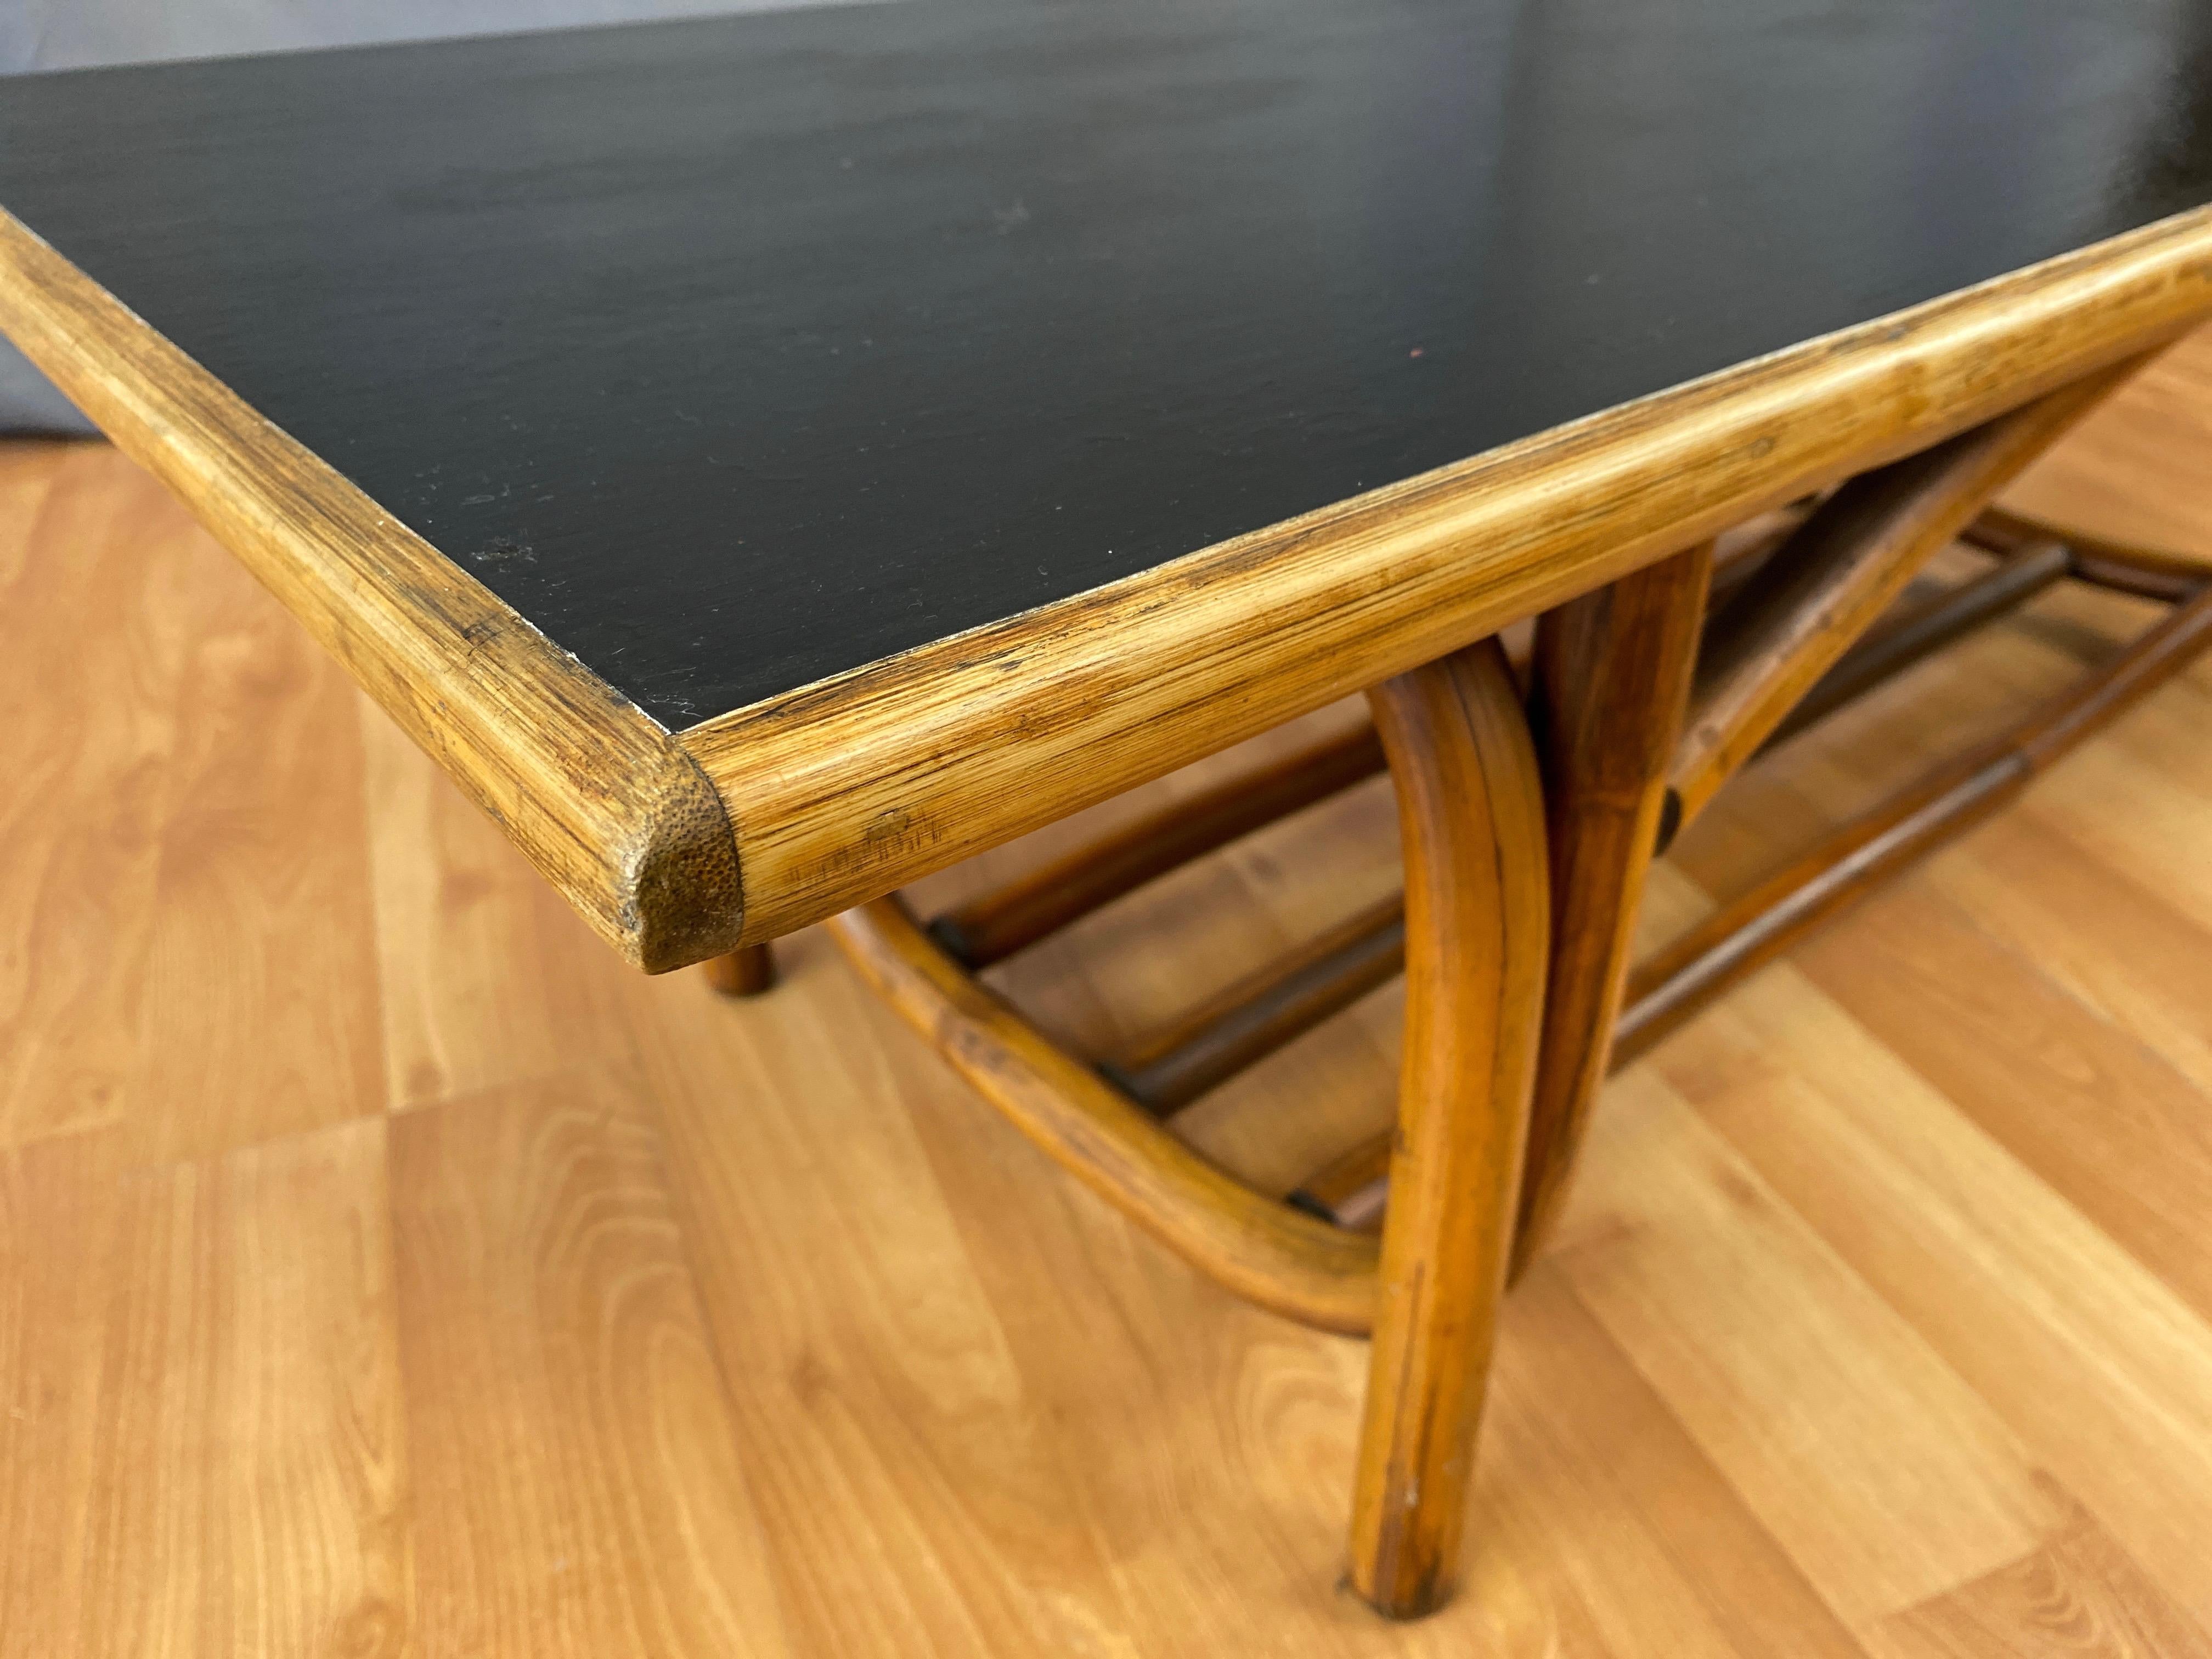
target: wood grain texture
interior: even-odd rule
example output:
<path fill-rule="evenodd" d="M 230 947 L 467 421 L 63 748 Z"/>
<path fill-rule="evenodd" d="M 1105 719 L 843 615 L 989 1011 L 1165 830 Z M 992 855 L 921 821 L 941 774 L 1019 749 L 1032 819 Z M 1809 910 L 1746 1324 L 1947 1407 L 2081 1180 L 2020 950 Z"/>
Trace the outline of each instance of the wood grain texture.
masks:
<path fill-rule="evenodd" d="M 659 1136 L 637 1079 L 617 1068 L 599 1068 L 404 1115 L 392 1125 L 392 1227 L 416 1539 L 416 1630 L 424 1652 L 524 1651 L 588 1656 L 619 1652 L 787 1653 L 762 1533 L 668 1188 Z M 491 1425 L 502 1444 L 487 1459 L 470 1443 Z"/>
<path fill-rule="evenodd" d="M 1490 1508 L 1532 1510 L 1547 1554 L 1561 1558 L 1590 1616 L 1620 1656 L 1705 1650 L 1747 1659 L 1774 1652 L 1841 1659 L 1863 1652 L 1857 1640 L 1620 1345 L 1579 1298 L 1556 1265 L 1539 1261 L 1514 1286 L 1492 1387 L 1493 1414 L 1477 1483 L 1477 1515 Z M 1516 1331 L 1540 1328 L 1543 1341 L 1514 1341 Z"/>
<path fill-rule="evenodd" d="M 726 799 L 748 872 L 747 940 L 766 939 L 860 902 L 1541 611 L 1832 479 L 1923 447 L 2171 337 L 2212 307 L 2212 212 L 2200 210 L 1870 325 L 1835 335 L 1202 551 L 1080 596 L 702 724 L 681 738 Z"/>
<path fill-rule="evenodd" d="M 2053 1504 L 2002 1420 L 1926 1349 L 1921 1338 L 1833 1257 L 1827 1246 L 1723 1144 L 1697 1133 L 1687 1105 L 1645 1070 L 1624 1077 L 1611 1102 L 1619 1127 L 1603 1160 L 1591 1159 L 1582 1177 L 1583 1199 L 1558 1237 L 1559 1262 L 1569 1282 L 1847 1623 L 1899 1611 L 2029 1550 L 2057 1522 Z M 1792 1399 L 1787 1416 L 1745 1413 L 1753 1396 Z"/>
<path fill-rule="evenodd" d="M 16 440 L 0 447 L 0 582 L 11 585 L 19 580 L 30 556 L 33 530 L 64 459 L 85 447 L 64 441 Z"/>
<path fill-rule="evenodd" d="M 578 945 L 595 936 L 561 895 L 518 856 L 500 830 L 443 777 L 422 750 L 363 694 L 355 708 L 372 808 L 368 818 L 386 1098 L 396 1111 L 629 1054 L 606 979 L 579 957 Z"/>
<path fill-rule="evenodd" d="M 40 446 L 9 467 L 12 548 L 1 564 L 0 608 L 25 622 L 0 652 L 0 698 L 14 741 L 0 816 L 9 854 L 0 864 L 0 907 L 21 921 L 0 963 L 0 1139 L 11 1145 L 118 1123 L 126 1112 L 151 935 L 168 761 L 177 746 L 176 702 L 198 631 L 226 596 L 192 579 L 192 534 L 154 482 L 103 447 Z"/>
<path fill-rule="evenodd" d="M 1784 968 L 1754 981 L 1656 1062 L 1668 1079 L 1859 1277 L 1904 1316 L 1946 1365 L 1990 1404 L 2047 1470 L 2096 1512 L 2163 1590 L 2202 1624 L 2212 1595 L 2199 1570 L 2206 1509 L 2207 1399 L 2197 1370 L 2212 1353 L 2212 1332 L 2136 1260 L 1974 1125 L 1962 1120 L 1919 1075 L 1800 975 Z"/>
<path fill-rule="evenodd" d="M 2212 1140 L 2196 1104 L 2199 1095 L 2168 1063 L 2134 1042 L 2112 1040 L 2104 1022 L 2033 973 L 1949 905 L 1916 892 L 1879 905 L 1861 934 L 1876 946 L 1911 936 L 1917 948 L 1885 984 L 1819 941 L 1805 951 L 1804 972 L 1854 1018 L 1932 1080 L 1949 1100 L 2108 1231 L 2203 1315 L 2212 1317 L 2212 1279 L 2202 1270 L 2191 1242 L 2197 1200 L 2212 1178 Z M 1907 997 L 1943 1017 L 1902 1029 L 1899 1003 Z M 2141 1157 L 2155 1145 L 2158 1162 L 2146 1167 Z"/>
<path fill-rule="evenodd" d="M 1884 1621 L 1869 1645 L 1887 1659 L 1970 1659 L 1995 1650 L 2028 1659 L 2212 1659 L 2212 1638 L 2151 1583 L 2091 1517 L 2085 1516 L 2075 1526 L 2027 1557 Z"/>
<path fill-rule="evenodd" d="M 895 896 L 835 918 L 830 930 L 854 966 L 894 1008 L 1055 1162 L 1196 1267 L 1265 1307 L 1328 1330 L 1364 1331 L 1373 1314 L 1376 1255 L 1373 1241 L 1352 1236 L 1261 1195 L 1217 1167 L 1054 1044 L 941 950 Z"/>
<path fill-rule="evenodd" d="M 1172 1113 L 1401 974 L 1404 964 L 1403 899 L 1397 895 L 1364 908 L 1252 975 L 1233 983 L 1098 1064 L 1110 1082 L 1157 1112 Z"/>
<path fill-rule="evenodd" d="M 1138 821 L 996 893 L 984 895 L 930 921 L 930 931 L 967 965 L 979 969 L 1002 959 L 1162 874 L 1382 771 L 1385 762 L 1371 727 L 1358 727 L 1150 817 Z"/>
<path fill-rule="evenodd" d="M 635 964 L 657 972 L 718 953 L 733 945 L 743 905 L 735 849 L 715 791 L 663 731 L 337 474 L 257 414 L 13 219 L 0 213 L 0 327 L 126 452 L 167 484 L 520 847 L 605 939 Z"/>
<path fill-rule="evenodd" d="M 385 1207 L 383 1124 L 371 1120 L 119 1179 L 84 1139 L 54 1141 L 0 1158 L 0 1262 L 6 1263 L 1 1309 L 0 1528 L 10 1540 L 0 1574 L 0 1649 L 10 1654 L 411 1654 L 413 1561 L 389 1228 Z"/>
<path fill-rule="evenodd" d="M 2212 970 L 2200 957 L 2202 932 L 2151 884 L 2103 861 L 2079 857 L 2071 841 L 2032 806 L 1990 825 L 1968 846 L 1929 867 L 1929 886 L 1976 918 L 1980 931 L 2018 957 L 2028 959 L 2079 1006 L 2124 1027 L 2199 1090 L 2212 1086 L 2212 1008 L 2199 995 Z"/>
<path fill-rule="evenodd" d="M 149 1116 L 133 1155 L 167 1163 L 345 1121 L 384 1092 L 384 1048 L 374 1000 L 325 994 L 328 982 L 373 984 L 377 977 L 375 911 L 368 883 L 368 779 L 354 690 L 342 669 L 234 567 L 209 585 L 222 603 L 204 617 L 176 690 L 177 737 L 164 769 L 162 817 L 137 1024 L 137 1057 L 127 1106 Z M 173 1091 L 210 1103 L 186 1119 L 160 1109 Z M 203 567 L 223 557 L 204 537 L 193 535 L 192 556 Z M 225 939 L 224 971 L 208 974 L 207 940 Z"/>
<path fill-rule="evenodd" d="M 1040 1652 L 1134 1652 L 1189 1639 L 1176 1613 L 1130 1594 L 1126 1562 L 1167 1545 L 1158 1530 L 1113 1541 L 1127 1522 L 1085 1500 L 1085 1458 L 1071 1445 L 1137 1400 L 1052 1394 L 1036 1364 L 1047 1355 L 1080 1371 L 1087 1357 L 1130 1374 L 1094 1336 L 1113 1321 L 1068 1321 L 1065 1290 L 1041 1279 L 1026 1297 L 1004 1278 L 1036 1260 L 995 1251 L 977 1228 L 1011 1204 L 1034 1219 L 1033 1251 L 1071 1210 L 1092 1216 L 1103 1237 L 1127 1233 L 1126 1223 L 1057 1175 L 891 1017 L 818 933 L 791 945 L 777 996 L 733 1005 L 695 985 L 632 982 L 628 1019 L 668 1143 L 670 1169 L 704 1307 L 721 1358 L 794 1653 L 1021 1656 Z M 1007 1192 L 948 1194 L 938 1171 L 972 1173 L 987 1163 L 1004 1164 Z M 1172 1258 L 1140 1244 L 1164 1276 L 1224 1308 L 1237 1305 Z M 844 1244 L 789 1255 L 787 1243 L 828 1226 Z M 1046 1336 L 1024 1353 L 1012 1335 L 1027 1318 Z M 1091 1263 L 1093 1275 L 1111 1274 L 1116 1253 L 1109 1244 Z M 1326 1341 L 1255 1315 L 1293 1340 Z"/>
<path fill-rule="evenodd" d="M 421 1591 L 457 1629 L 456 1585 L 503 1616 L 471 1659 L 533 1659 L 596 1619 L 610 1652 L 688 1652 L 625 1637 L 691 1568 L 640 1558 L 632 1510 L 675 1490 L 720 1504 L 734 1457 L 780 1609 L 747 1625 L 811 1656 L 1512 1659 L 1929 1659 L 1897 1632 L 1941 1616 L 1943 1659 L 2049 1652 L 2045 1582 L 2140 1641 L 2154 1607 L 2212 1630 L 2212 1346 L 2198 1179 L 2212 1080 L 2212 884 L 2203 870 L 2212 669 L 2200 663 L 1814 947 L 1753 977 L 1608 1088 L 1553 1252 L 1506 1298 L 1468 1526 L 1479 1540 L 1462 1595 L 1425 1624 L 1388 1626 L 1335 1587 L 1366 1349 L 1243 1305 L 1049 1167 L 810 933 L 790 941 L 775 995 L 732 1003 L 688 975 L 640 978 L 598 943 L 403 733 L 370 709 L 373 843 L 420 848 L 372 986 L 303 942 L 301 995 L 428 1010 L 452 1082 L 401 1115 L 410 1188 L 392 1187 L 393 1139 L 369 1116 L 183 1164 L 152 1162 L 228 1105 L 200 1072 L 124 1107 L 96 1127 L 53 1108 L 68 1073 L 43 1072 L 21 1121 L 82 1124 L 0 1156 L 0 1656 L 154 1652 L 186 1659 L 429 1652 Z M 1084 1048 L 1143 1030 L 1395 886 L 1397 823 L 1379 780 L 1133 895 L 990 975 L 1054 1035 Z M 1753 767 L 1651 874 L 1653 933 L 1689 924 L 1805 842 L 2116 651 L 2150 608 L 2057 590 Z M 2042 517 L 2212 553 L 2212 477 L 2182 440 L 2212 428 L 2212 338 L 2148 370 L 2015 489 Z M 125 461 L 89 450 L 103 482 L 62 503 L 62 540 L 0 545 L 0 574 L 46 567 L 56 580 L 9 589 L 10 640 L 97 641 L 100 536 L 149 562 L 145 640 L 189 642 L 236 602 L 226 558 Z M 1177 1127 L 1274 1191 L 1381 1122 L 1394 1096 L 1399 1007 L 1387 988 L 1188 1109 Z M 31 684 L 0 735 L 0 767 L 27 777 L 58 732 L 92 785 L 136 767 L 146 844 L 159 841 L 169 738 L 141 760 L 144 714 L 81 724 Z M 932 907 L 991 890 L 1109 828 L 1323 735 L 1313 722 L 932 878 Z M 179 908 L 170 949 L 196 934 L 216 1006 L 252 981 L 206 908 Z M 217 884 L 246 881 L 275 805 L 245 797 L 240 835 L 198 842 Z M 65 941 L 52 902 L 0 905 L 0 963 Z M 702 1323 L 726 1392 L 727 1425 L 686 1408 Z M 665 1454 L 605 1425 L 623 1408 L 684 1425 Z M 1 814 L 0 872 L 49 844 L 35 820 Z M 449 1465 L 425 1478 L 410 1444 L 416 1416 Z M 392 1268 L 395 1200 L 422 1270 Z M 651 1328 L 665 1340 L 653 1364 L 613 1337 Z M 575 1153 L 562 1197 L 538 1174 L 560 1148 Z M 688 1270 L 702 1325 L 679 1316 L 672 1281 Z M 538 1581 L 541 1624 L 503 1622 Z M 105 988 L 126 1029 L 142 994 Z"/>

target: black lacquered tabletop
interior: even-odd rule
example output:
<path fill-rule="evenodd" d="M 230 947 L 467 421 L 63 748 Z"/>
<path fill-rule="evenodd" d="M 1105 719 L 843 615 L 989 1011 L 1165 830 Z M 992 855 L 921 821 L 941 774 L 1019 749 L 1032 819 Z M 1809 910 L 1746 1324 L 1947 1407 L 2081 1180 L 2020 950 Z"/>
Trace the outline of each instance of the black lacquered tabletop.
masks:
<path fill-rule="evenodd" d="M 1210 544 L 2212 201 L 2212 9 L 2185 0 L 1695 0 L 1645 8 L 1606 0 L 909 0 L 721 20 L 31 76 L 0 83 L 0 204 L 611 683 L 672 728 L 1145 569 Z"/>

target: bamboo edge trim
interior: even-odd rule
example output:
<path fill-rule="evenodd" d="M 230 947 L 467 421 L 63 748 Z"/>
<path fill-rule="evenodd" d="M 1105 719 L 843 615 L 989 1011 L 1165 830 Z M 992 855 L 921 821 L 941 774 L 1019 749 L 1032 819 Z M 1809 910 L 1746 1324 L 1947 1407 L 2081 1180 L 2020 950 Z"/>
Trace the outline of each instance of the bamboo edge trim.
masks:
<path fill-rule="evenodd" d="M 828 927 L 846 957 L 866 981 L 978 1091 L 1053 1161 L 1216 1283 L 1243 1298 L 1306 1324 L 1346 1334 L 1365 1334 L 1373 1317 L 1379 1245 L 1255 1190 L 1177 1139 L 1140 1107 L 1123 1098 L 959 965 L 933 940 L 896 894 L 834 917 Z"/>
<path fill-rule="evenodd" d="M 339 476 L 257 413 L 21 225 L 0 210 L 0 325 L 134 456 L 172 486 L 629 960 L 658 971 L 779 935 L 1437 654 L 1517 614 L 1566 599 L 1665 550 L 1665 538 L 1787 499 L 1857 438 L 1863 465 L 2179 330 L 2212 304 L 2212 208 L 2195 210 L 2077 252 L 1206 550 L 1109 587 L 669 735 Z M 1662 520 L 1698 453 L 1736 467 L 1694 520 L 1620 541 L 1620 518 Z M 1888 428 L 1810 416 L 1796 382 L 1810 377 L 1838 404 L 1871 382 Z M 2006 380 L 1992 353 L 2073 324 L 2072 350 Z M 1470 580 L 1449 550 L 1486 532 L 1522 566 Z M 1254 608 L 1247 584 L 1220 580 L 1275 556 L 1282 603 Z M 1067 693 L 1057 708 L 1007 672 L 1027 665 Z M 1256 610 L 1277 619 L 1273 653 L 1234 623 Z M 1561 527 L 1555 501 L 1578 476 L 1591 495 Z M 1351 636 L 1337 642 L 1287 637 L 1300 623 Z M 1292 657 L 1266 696 L 1254 668 Z M 1948 403 L 1927 384 L 1948 375 Z"/>
<path fill-rule="evenodd" d="M 1923 447 L 2177 333 L 2212 311 L 2212 206 L 1612 410 L 1180 559 L 1114 584 L 705 721 L 678 734 L 729 803 L 751 884 L 747 941 L 793 930 L 1426 661 L 1832 480 Z"/>
<path fill-rule="evenodd" d="M 730 951 L 742 933 L 744 892 L 734 835 L 720 793 L 682 744 L 367 495 L 264 417 L 12 216 L 0 209 L 0 328 L 131 457 L 161 479 L 503 830 L 612 947 L 646 971 L 665 971 Z"/>

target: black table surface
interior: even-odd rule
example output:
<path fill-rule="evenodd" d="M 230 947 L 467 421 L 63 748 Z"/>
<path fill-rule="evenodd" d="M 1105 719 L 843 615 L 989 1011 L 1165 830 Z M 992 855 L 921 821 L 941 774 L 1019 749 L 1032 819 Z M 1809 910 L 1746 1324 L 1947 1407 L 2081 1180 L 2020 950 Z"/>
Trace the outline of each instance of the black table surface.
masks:
<path fill-rule="evenodd" d="M 2212 201 L 2212 9 L 2187 0 L 910 0 L 767 15 L 32 76 L 0 84 L 0 204 L 602 677 L 672 729 L 1153 567 L 1188 551 Z"/>

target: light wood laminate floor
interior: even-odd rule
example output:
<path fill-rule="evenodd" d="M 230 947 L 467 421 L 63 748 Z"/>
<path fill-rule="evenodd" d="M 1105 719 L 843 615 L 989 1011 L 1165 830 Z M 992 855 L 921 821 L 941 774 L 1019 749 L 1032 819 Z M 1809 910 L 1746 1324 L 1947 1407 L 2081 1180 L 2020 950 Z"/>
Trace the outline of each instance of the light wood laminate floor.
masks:
<path fill-rule="evenodd" d="M 1765 974 L 1613 1084 L 1559 1241 L 1510 1303 L 1481 1453 L 1471 1581 L 1444 1614 L 1398 1629 L 1334 1590 L 1365 1350 L 1237 1305 L 1050 1170 L 859 988 L 818 933 L 785 945 L 785 986 L 757 1004 L 721 1002 L 695 976 L 633 978 L 158 486 L 100 446 L 0 447 L 0 1656 L 837 1656 L 1611 1655 L 1612 1659 L 2212 1654 L 2212 664 L 2164 690 L 1995 821 Z M 1015 995 L 1074 1041 L 1132 1032 L 1380 894 L 1396 877 L 1387 786 L 1378 781 L 1123 903 L 1001 970 Z M 1819 830 L 2107 653 L 2144 607 L 2066 590 L 1761 763 L 1656 877 L 1651 937 L 1748 884 Z M 2212 555 L 2212 335 L 2160 366 L 2014 493 L 2040 512 Z M 1255 1177 L 1285 1188 L 1389 1111 L 1398 999 L 1391 988 L 1197 1107 L 1192 1133 Z M 1080 821 L 937 878 L 933 896 L 975 887 L 1085 831 Z M 1221 760 L 1158 784 L 1148 799 L 1218 774 Z"/>

